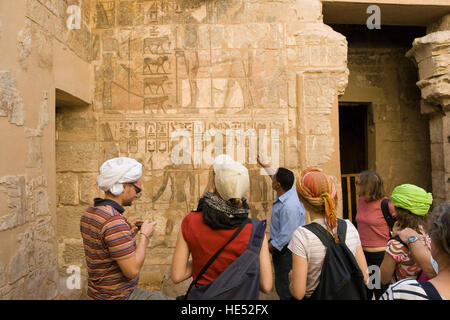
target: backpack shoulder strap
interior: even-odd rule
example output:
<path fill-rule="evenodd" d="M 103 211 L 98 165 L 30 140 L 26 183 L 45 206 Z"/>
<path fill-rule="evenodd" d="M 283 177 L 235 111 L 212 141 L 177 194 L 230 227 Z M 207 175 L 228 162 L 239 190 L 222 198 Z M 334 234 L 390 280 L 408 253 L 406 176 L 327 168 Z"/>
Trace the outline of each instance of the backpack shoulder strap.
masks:
<path fill-rule="evenodd" d="M 337 229 L 338 236 L 341 243 L 345 243 L 346 240 L 347 224 L 345 220 L 341 219 L 338 218 L 337 221 L 338 222 Z"/>
<path fill-rule="evenodd" d="M 422 282 L 420 281 L 419 283 L 431 301 L 432 300 L 442 300 L 442 298 L 441 296 L 436 289 L 430 282 L 426 281 L 427 282 Z"/>
<path fill-rule="evenodd" d="M 327 248 L 332 242 L 334 245 L 334 240 L 328 231 L 319 224 L 314 222 L 313 223 L 303 226 L 304 227 L 315 234 Z M 337 229 L 339 239 L 341 243 L 345 243 L 346 238 L 347 224 L 345 220 L 341 219 L 337 219 L 338 224 Z"/>
<path fill-rule="evenodd" d="M 395 221 L 389 210 L 389 205 L 390 199 L 386 198 L 382 200 L 381 204 L 381 208 L 384 218 L 390 229 L 392 229 L 395 222 Z"/>
<path fill-rule="evenodd" d="M 266 228 L 266 220 L 249 219 L 252 224 L 252 231 L 250 240 L 247 248 L 256 252 L 259 252 L 262 245 L 262 241 L 263 241 Z"/>
<path fill-rule="evenodd" d="M 250 221 L 250 219 L 246 219 L 236 230 L 229 240 L 215 253 L 203 267 L 195 279 L 191 283 L 185 295 L 184 295 L 177 297 L 177 300 L 183 300 L 188 299 L 188 295 L 192 288 L 215 260 L 223 250 L 231 241 L 237 237 L 237 236 Z"/>
<path fill-rule="evenodd" d="M 223 250 L 231 241 L 237 237 L 237 236 L 242 230 L 249 222 L 249 218 L 240 225 L 229 240 L 216 252 L 204 266 L 192 284 L 196 284 L 197 282 L 219 255 Z"/>
<path fill-rule="evenodd" d="M 324 227 L 323 229 L 323 227 L 319 224 L 314 222 L 304 226 L 302 226 L 313 233 L 320 239 L 324 246 L 328 248 L 330 244 L 331 241 L 330 240 L 331 237 Z"/>

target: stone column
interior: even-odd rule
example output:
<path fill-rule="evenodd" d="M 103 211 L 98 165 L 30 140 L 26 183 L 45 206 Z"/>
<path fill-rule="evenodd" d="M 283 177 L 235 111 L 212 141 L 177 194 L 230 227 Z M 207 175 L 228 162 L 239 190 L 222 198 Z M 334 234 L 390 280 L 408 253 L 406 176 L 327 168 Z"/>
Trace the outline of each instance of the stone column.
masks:
<path fill-rule="evenodd" d="M 432 171 L 432 190 L 435 204 L 438 204 L 450 198 L 450 81 L 450 30 L 448 21 L 450 21 L 450 15 L 447 15 L 439 21 L 428 28 L 428 32 L 433 31 L 422 38 L 415 39 L 413 43 L 413 48 L 407 52 L 406 56 L 412 59 L 418 66 L 419 78 L 417 84 L 421 91 L 421 110 L 422 114 L 428 114 L 430 121 L 430 136 Z"/>
<path fill-rule="evenodd" d="M 319 168 L 334 178 L 338 189 L 339 199 L 339 215 L 342 216 L 342 204 L 341 177 L 339 146 L 339 118 L 338 97 L 343 94 L 348 82 L 347 53 L 347 42 L 345 37 L 323 23 L 321 12 L 321 3 L 317 1 L 302 1 L 296 1 L 300 17 L 299 22 L 289 25 L 287 31 L 287 40 L 288 44 L 287 53 L 290 76 L 290 90 L 295 80 L 295 94 L 297 109 L 297 150 L 299 157 L 298 162 L 301 170 L 310 167 Z M 315 9 L 318 16 L 313 15 Z M 304 12 L 309 14 L 303 17 Z"/>

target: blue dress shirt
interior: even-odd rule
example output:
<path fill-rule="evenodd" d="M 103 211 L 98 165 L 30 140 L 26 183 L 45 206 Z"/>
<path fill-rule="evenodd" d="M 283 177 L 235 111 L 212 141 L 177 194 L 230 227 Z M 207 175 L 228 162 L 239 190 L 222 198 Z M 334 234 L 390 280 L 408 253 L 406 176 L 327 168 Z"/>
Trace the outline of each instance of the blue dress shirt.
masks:
<path fill-rule="evenodd" d="M 303 205 L 299 200 L 295 186 L 279 197 L 277 196 L 273 204 L 271 220 L 270 221 L 270 235 L 271 243 L 277 250 L 281 251 L 284 246 L 288 244 L 292 237 L 293 232 L 300 226 L 305 225 L 305 210 Z"/>

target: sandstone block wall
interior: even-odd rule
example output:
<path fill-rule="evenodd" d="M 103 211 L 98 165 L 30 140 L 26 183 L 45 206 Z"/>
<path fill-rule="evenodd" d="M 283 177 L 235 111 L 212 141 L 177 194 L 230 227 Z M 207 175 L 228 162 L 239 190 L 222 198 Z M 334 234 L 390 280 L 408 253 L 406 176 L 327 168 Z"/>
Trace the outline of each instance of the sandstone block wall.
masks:
<path fill-rule="evenodd" d="M 417 68 L 405 55 L 410 48 L 410 43 L 403 38 L 414 39 L 414 34 L 418 32 L 414 29 L 407 29 L 387 30 L 376 39 L 376 46 L 368 47 L 365 42 L 367 38 L 372 36 L 368 30 L 358 29 L 357 33 L 350 28 L 343 29 L 337 28 L 349 37 L 348 66 L 350 70 L 349 83 L 344 95 L 340 98 L 340 102 L 350 102 L 369 103 L 367 136 L 368 156 L 368 169 L 378 171 L 384 179 L 386 192 L 390 194 L 395 187 L 404 183 L 412 183 L 432 192 L 431 176 L 430 137 L 429 132 L 428 117 L 420 113 L 420 90 L 417 86 Z"/>
<path fill-rule="evenodd" d="M 139 285 L 145 288 L 161 290 L 175 297 L 185 289 L 173 285 L 167 278 L 177 233 L 184 215 L 195 208 L 208 183 L 213 154 L 234 150 L 234 157 L 250 168 L 251 190 L 248 196 L 253 218 L 270 219 L 273 195 L 268 177 L 261 175 L 255 160 L 255 150 L 270 157 L 274 166 L 284 166 L 296 171 L 311 166 L 322 168 L 336 180 L 341 198 L 340 185 L 338 99 L 345 91 L 349 77 L 347 62 L 354 71 L 350 76 L 351 89 L 370 92 L 375 105 L 376 146 L 375 167 L 395 185 L 406 179 L 409 171 L 418 169 L 416 185 L 428 184 L 425 168 L 430 161 L 416 156 L 426 151 L 426 137 L 419 133 L 427 128 L 416 109 L 418 96 L 411 82 L 413 67 L 402 59 L 402 49 L 348 50 L 347 39 L 322 22 L 322 8 L 320 0 L 167 0 L 21 0 L 0 2 L 0 140 L 2 147 L 0 162 L 0 242 L 6 244 L 0 252 L 0 297 L 43 299 L 84 297 L 86 286 L 85 261 L 78 219 L 95 197 L 103 195 L 94 183 L 102 161 L 119 156 L 133 157 L 144 164 L 144 186 L 142 198 L 126 210 L 127 219 L 148 218 L 159 223 L 149 246 Z M 66 269 L 74 265 L 82 268 L 82 290 L 69 290 L 65 285 Z M 68 30 L 66 26 L 68 5 L 81 5 L 82 19 L 81 30 Z M 55 89 L 62 90 L 86 102 L 81 104 L 55 96 Z M 394 154 L 392 162 L 387 163 L 384 154 Z"/>
<path fill-rule="evenodd" d="M 76 32 L 68 32 L 66 25 L 66 10 L 67 6 L 78 1 L 41 0 L 21 0 L 19 1 L 1 1 L 0 6 L 0 141 L 2 148 L 0 155 L 0 260 L 0 299 L 55 299 L 60 291 L 60 279 L 58 269 L 57 221 L 56 217 L 55 134 L 55 78 L 54 49 L 64 45 L 76 58 L 86 62 L 89 56 L 90 38 L 89 28 L 86 24 Z M 63 201 L 74 201 L 68 192 L 63 195 Z M 82 10 L 90 16 L 86 0 Z"/>
<path fill-rule="evenodd" d="M 196 206 L 207 185 L 213 156 L 233 149 L 235 159 L 242 161 L 250 170 L 251 178 L 250 204 L 252 217 L 269 220 L 274 196 L 268 176 L 261 175 L 255 158 L 257 150 L 271 158 L 273 166 L 285 166 L 295 171 L 307 166 L 321 167 L 339 180 L 337 97 L 345 89 L 348 73 L 346 66 L 346 39 L 321 22 L 321 1 L 245 1 L 237 0 L 215 1 L 91 1 L 92 55 L 94 105 L 84 108 L 58 108 L 56 119 L 57 142 L 56 147 L 58 233 L 61 273 L 71 262 L 84 267 L 81 237 L 77 228 L 79 217 L 95 196 L 103 196 L 94 183 L 101 162 L 113 157 L 126 156 L 134 158 L 144 164 L 143 196 L 125 211 L 128 219 L 147 218 L 157 221 L 157 229 L 148 249 L 148 258 L 141 274 L 140 286 L 151 289 L 173 290 L 173 286 L 166 280 L 177 235 L 182 218 Z M 187 136 L 183 139 L 172 135 L 182 129 Z M 182 155 L 183 163 L 174 163 L 173 155 Z M 187 146 L 184 153 L 177 153 L 184 142 Z M 248 135 L 240 141 L 240 133 Z"/>

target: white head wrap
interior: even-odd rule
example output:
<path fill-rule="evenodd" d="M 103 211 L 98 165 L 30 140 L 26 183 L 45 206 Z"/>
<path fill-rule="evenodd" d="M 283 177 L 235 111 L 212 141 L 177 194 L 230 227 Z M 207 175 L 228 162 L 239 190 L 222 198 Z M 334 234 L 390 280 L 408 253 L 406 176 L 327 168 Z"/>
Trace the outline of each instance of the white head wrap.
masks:
<path fill-rule="evenodd" d="M 217 172 L 220 168 L 222 166 L 225 164 L 231 164 L 235 162 L 229 155 L 225 154 L 221 154 L 214 159 L 213 166 L 214 172 L 217 173 Z"/>
<path fill-rule="evenodd" d="M 239 162 L 233 160 L 227 156 L 221 164 L 214 168 L 215 174 L 215 183 L 216 189 L 222 199 L 227 200 L 234 198 L 241 199 L 248 190 L 250 185 L 248 171 L 246 167 Z"/>
<path fill-rule="evenodd" d="M 100 173 L 97 179 L 97 183 L 100 189 L 106 192 L 108 191 L 116 196 L 120 195 L 123 191 L 122 183 L 131 183 L 137 181 L 142 175 L 142 164 L 133 159 L 125 157 L 116 158 L 110 159 L 103 163 L 100 169 Z"/>

